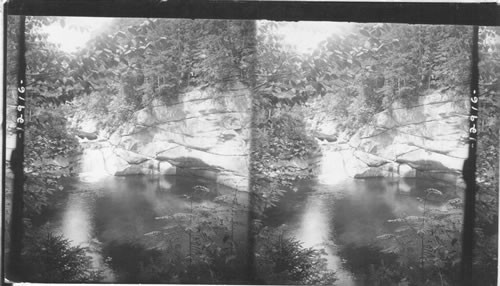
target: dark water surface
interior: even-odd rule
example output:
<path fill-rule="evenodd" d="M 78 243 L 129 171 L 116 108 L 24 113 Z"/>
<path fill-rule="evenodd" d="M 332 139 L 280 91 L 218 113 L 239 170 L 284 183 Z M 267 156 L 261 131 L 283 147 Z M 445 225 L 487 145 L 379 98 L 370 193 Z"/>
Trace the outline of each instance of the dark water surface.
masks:
<path fill-rule="evenodd" d="M 127 260 L 136 260 L 143 256 L 145 251 L 156 246 L 155 242 L 146 238 L 145 234 L 162 229 L 166 222 L 157 218 L 178 213 L 188 213 L 193 207 L 212 206 L 216 204 L 211 200 L 218 195 L 230 194 L 236 191 L 227 187 L 217 185 L 209 181 L 187 177 L 166 176 L 164 177 L 128 176 L 126 177 L 110 177 L 94 182 L 84 182 L 76 179 L 66 182 L 65 187 L 66 195 L 60 197 L 54 208 L 42 215 L 38 224 L 47 223 L 48 229 L 71 240 L 73 244 L 87 246 L 90 250 L 89 254 L 93 257 L 95 266 L 103 268 L 106 254 L 116 254 L 115 263 L 123 263 L 122 267 L 127 268 Z M 190 200 L 187 196 L 196 184 L 208 187 L 211 192 Z M 106 282 L 114 282 L 116 277 L 108 268 L 106 276 Z M 246 193 L 237 192 L 240 201 L 245 201 Z M 186 245 L 180 245 L 179 248 L 186 248 Z"/>
<path fill-rule="evenodd" d="M 308 247 L 322 248 L 326 250 L 329 267 L 336 270 L 339 278 L 339 285 L 364 285 L 358 275 L 382 254 L 374 247 L 373 243 L 377 236 L 392 231 L 392 226 L 386 221 L 404 215 L 418 215 L 423 212 L 417 198 L 427 187 L 434 187 L 451 194 L 455 193 L 456 186 L 435 181 L 410 179 L 395 181 L 381 179 L 349 180 L 333 185 L 324 185 L 314 182 L 302 182 L 298 192 L 287 194 L 280 205 L 275 209 L 268 212 L 267 224 L 273 226 L 286 224 L 289 235 L 294 236 Z M 68 183 L 66 187 L 67 196 L 60 199 L 53 211 L 44 215 L 43 220 L 49 223 L 49 229 L 63 235 L 75 244 L 89 246 L 96 266 L 103 267 L 104 261 L 103 249 L 108 249 L 106 253 L 121 253 L 118 258 L 125 261 L 137 259 L 137 255 L 129 251 L 144 251 L 153 245 L 145 245 L 144 249 L 134 250 L 136 246 L 124 247 L 144 240 L 145 234 L 162 228 L 164 222 L 155 218 L 162 216 L 188 211 L 192 202 L 183 195 L 195 185 L 203 185 L 220 194 L 235 192 L 234 190 L 191 178 L 171 177 L 154 178 L 146 176 L 131 176 L 127 177 L 109 177 L 98 182 L 88 183 L 76 180 Z M 194 202 L 199 205 L 211 204 L 215 193 Z M 106 281 L 110 282 L 115 281 L 115 276 L 108 268 Z M 115 251 L 109 248 L 116 245 Z"/>
<path fill-rule="evenodd" d="M 324 249 L 328 255 L 328 266 L 337 271 L 338 285 L 365 285 L 361 276 L 367 272 L 371 264 L 379 263 L 382 257 L 387 260 L 394 259 L 389 255 L 381 253 L 375 244 L 377 236 L 390 232 L 396 227 L 386 221 L 407 215 L 422 215 L 423 208 L 417 197 L 423 196 L 424 190 L 431 187 L 439 189 L 445 193 L 445 198 L 456 196 L 456 186 L 439 180 L 421 179 L 400 179 L 375 178 L 362 180 L 349 180 L 333 185 L 326 185 L 313 182 L 303 182 L 299 192 L 288 194 L 278 208 L 269 212 L 269 223 L 277 226 L 285 223 L 290 231 L 290 235 L 302 241 L 304 246 Z M 440 202 L 428 203 L 432 207 L 439 208 Z"/>

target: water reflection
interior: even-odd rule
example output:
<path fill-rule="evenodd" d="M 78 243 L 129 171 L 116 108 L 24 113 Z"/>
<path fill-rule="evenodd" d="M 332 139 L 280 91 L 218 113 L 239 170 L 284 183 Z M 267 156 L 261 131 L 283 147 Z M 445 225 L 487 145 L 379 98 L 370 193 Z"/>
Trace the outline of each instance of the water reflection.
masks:
<path fill-rule="evenodd" d="M 415 197 L 421 194 L 425 188 L 439 185 L 435 182 L 412 180 L 370 179 L 372 180 L 350 180 L 335 184 L 321 184 L 317 182 L 302 182 L 297 193 L 288 193 L 278 207 L 268 212 L 267 224 L 271 226 L 288 225 L 289 235 L 294 236 L 307 247 L 325 248 L 329 268 L 335 270 L 339 279 L 339 285 L 363 285 L 362 278 L 370 263 L 377 263 L 381 258 L 390 259 L 381 254 L 374 243 L 378 235 L 392 231 L 393 226 L 387 223 L 387 220 L 406 215 L 418 215 L 422 212 Z M 179 177 L 158 177 L 138 176 L 136 177 L 111 177 L 90 184 L 80 181 L 70 182 L 67 186 L 69 193 L 65 199 L 61 209 L 47 218 L 51 223 L 53 230 L 71 240 L 74 245 L 84 245 L 89 247 L 95 266 L 105 267 L 104 259 L 108 256 L 114 256 L 115 268 L 124 273 L 131 271 L 135 273 L 136 263 L 142 259 L 161 262 L 164 258 L 149 250 L 157 245 L 158 241 L 146 240 L 144 234 L 160 229 L 164 226 L 164 222 L 155 218 L 171 214 L 190 211 L 191 201 L 182 196 L 195 185 L 206 185 L 212 192 L 208 196 L 193 203 L 200 206 L 208 206 L 215 204 L 210 200 L 217 194 L 228 194 L 235 191 L 208 182 Z M 236 234 L 239 238 L 235 241 L 245 241 L 246 225 L 242 223 Z M 130 249 L 134 251 L 127 256 L 119 255 L 119 249 Z M 132 264 L 115 264 L 124 258 L 136 261 Z M 444 192 L 453 193 L 455 186 L 440 187 Z M 145 277 L 129 274 L 131 281 L 138 281 Z M 181 251 L 187 247 L 185 239 L 178 247 Z M 112 274 L 108 272 L 107 281 L 116 281 Z M 247 221 L 245 215 L 239 215 L 241 223 Z"/>
<path fill-rule="evenodd" d="M 332 226 L 327 215 L 324 215 L 331 212 L 332 207 L 329 203 L 328 197 L 324 195 L 315 196 L 313 195 L 308 197 L 305 207 L 306 210 L 299 223 L 295 227 L 297 228 L 290 234 L 303 242 L 304 247 L 313 247 L 319 249 L 325 249 L 327 256 L 327 263 L 329 268 L 336 270 L 339 285 L 344 285 L 348 286 L 355 285 L 351 274 L 342 267 L 342 263 L 340 258 L 337 254 L 338 248 L 331 238 L 333 233 Z"/>
<path fill-rule="evenodd" d="M 68 192 L 61 202 L 55 205 L 58 210 L 47 213 L 44 221 L 49 221 L 51 231 L 61 235 L 70 240 L 73 245 L 87 246 L 89 250 L 88 254 L 93 258 L 94 267 L 104 269 L 106 278 L 105 282 L 116 282 L 119 277 L 113 274 L 108 267 L 112 267 L 114 272 L 120 270 L 118 274 L 129 280 L 124 282 L 161 282 L 160 276 L 146 279 L 142 274 L 122 274 L 135 269 L 142 259 L 148 260 L 165 259 L 150 249 L 158 246 L 159 240 L 165 243 L 165 239 L 152 240 L 144 234 L 159 230 L 165 226 L 165 222 L 156 218 L 168 215 L 189 211 L 195 206 L 214 206 L 212 200 L 216 195 L 235 193 L 232 189 L 217 185 L 209 181 L 187 177 L 170 177 L 128 176 L 126 177 L 110 177 L 93 182 L 86 182 L 79 180 L 67 182 L 65 188 Z M 209 193 L 192 201 L 184 196 L 190 193 L 195 185 L 200 185 L 208 187 Z M 235 232 L 235 237 L 240 241 L 245 242 L 246 226 L 237 226 Z M 124 248 L 134 250 L 128 256 L 118 255 L 116 251 Z M 187 239 L 182 239 L 178 251 L 187 250 Z M 235 223 L 246 222 L 247 217 L 240 215 L 241 219 L 235 220 Z M 108 256 L 115 260 L 105 263 Z M 132 259 L 128 262 L 121 261 L 124 259 Z M 239 197 L 245 196 L 239 193 Z"/>
<path fill-rule="evenodd" d="M 65 209 L 62 215 L 61 233 L 68 239 L 69 239 L 74 246 L 87 243 L 92 239 L 91 210 L 92 204 L 87 200 L 89 199 L 75 194 L 70 194 L 67 202 L 67 206 L 72 206 Z"/>
<path fill-rule="evenodd" d="M 97 240 L 102 242 L 117 241 L 133 241 L 145 234 L 162 226 L 162 222 L 155 219 L 157 217 L 185 211 L 190 208 L 190 202 L 182 196 L 196 184 L 204 185 L 206 183 L 188 178 L 135 176 L 132 177 L 112 177 L 92 183 L 78 181 L 69 183 L 66 187 L 69 193 L 63 204 L 63 208 L 47 219 L 54 225 L 54 229 L 76 244 L 86 243 Z"/>
<path fill-rule="evenodd" d="M 375 244 L 377 236 L 394 230 L 394 226 L 386 221 L 398 217 L 410 215 L 421 215 L 420 203 L 416 199 L 427 187 L 439 185 L 441 189 L 452 196 L 455 192 L 455 186 L 451 185 L 444 186 L 429 180 L 422 182 L 416 179 L 408 179 L 404 180 L 378 178 L 363 180 L 349 180 L 336 184 L 321 184 L 317 182 L 308 182 L 302 185 L 298 194 L 288 194 L 278 208 L 268 213 L 270 224 L 274 225 L 287 224 L 291 235 L 302 241 L 306 247 L 325 248 L 328 256 L 329 267 L 337 272 L 339 285 L 363 285 L 363 271 L 369 268 L 369 264 L 380 263 L 381 259 L 389 260 L 393 258 L 381 253 Z"/>
<path fill-rule="evenodd" d="M 103 189 L 103 194 L 96 198 L 94 216 L 96 236 L 104 242 L 117 241 L 130 241 L 138 239 L 148 232 L 159 226 L 159 222 L 155 220 L 155 217 L 161 215 L 161 211 L 165 209 L 168 210 L 176 206 L 183 207 L 172 200 L 162 200 L 159 192 L 157 193 L 156 184 L 147 181 L 147 178 L 139 177 L 132 179 L 126 178 L 115 178 L 107 180 L 101 184 Z"/>
<path fill-rule="evenodd" d="M 55 226 L 52 231 L 69 239 L 71 246 L 78 246 L 87 247 L 87 253 L 92 259 L 92 266 L 96 269 L 103 269 L 104 282 L 110 282 L 114 280 L 114 275 L 105 267 L 104 258 L 101 254 L 101 243 L 95 236 L 95 226 L 93 221 L 95 205 L 94 204 L 94 198 L 80 191 L 81 192 L 70 193 L 67 198 L 64 209 L 61 214 L 57 219 L 51 221 L 51 225 Z"/>

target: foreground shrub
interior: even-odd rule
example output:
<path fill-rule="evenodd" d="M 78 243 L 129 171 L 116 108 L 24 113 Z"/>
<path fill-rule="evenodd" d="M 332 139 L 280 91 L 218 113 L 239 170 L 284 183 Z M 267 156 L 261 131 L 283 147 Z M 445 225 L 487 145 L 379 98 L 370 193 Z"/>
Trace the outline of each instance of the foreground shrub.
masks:
<path fill-rule="evenodd" d="M 97 282 L 101 280 L 102 276 L 101 272 L 93 268 L 91 257 L 87 255 L 86 248 L 78 246 L 71 246 L 70 242 L 68 239 L 48 233 L 46 236 L 31 238 L 27 241 L 27 245 L 23 257 L 25 267 L 26 281 L 33 282 Z"/>

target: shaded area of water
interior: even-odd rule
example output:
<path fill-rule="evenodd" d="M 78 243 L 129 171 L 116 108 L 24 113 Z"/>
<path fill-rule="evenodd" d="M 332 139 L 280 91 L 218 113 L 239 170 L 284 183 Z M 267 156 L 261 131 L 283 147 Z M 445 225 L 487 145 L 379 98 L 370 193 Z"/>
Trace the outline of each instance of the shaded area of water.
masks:
<path fill-rule="evenodd" d="M 161 177 L 135 176 L 126 177 L 111 177 L 95 182 L 85 182 L 74 180 L 67 181 L 65 189 L 66 195 L 60 197 L 52 210 L 44 213 L 36 224 L 48 223 L 48 229 L 71 240 L 73 245 L 81 245 L 89 247 L 89 253 L 93 258 L 95 266 L 106 269 L 106 282 L 116 281 L 116 271 L 121 277 L 120 282 L 155 282 L 162 281 L 162 277 L 147 277 L 140 268 L 147 263 L 161 263 L 162 258 L 159 252 L 153 249 L 163 238 L 149 239 L 144 234 L 163 229 L 165 222 L 156 218 L 179 213 L 187 213 L 195 207 L 210 206 L 216 205 L 212 200 L 218 195 L 230 195 L 235 193 L 241 201 L 247 195 L 209 181 L 190 177 L 169 176 Z M 210 191 L 192 200 L 186 196 L 191 194 L 194 186 L 206 186 Z M 187 249 L 187 233 L 178 247 L 181 252 Z M 242 233 L 240 225 L 238 239 L 244 243 L 246 231 Z M 107 265 L 113 265 L 114 271 L 107 269 Z M 247 219 L 245 215 L 240 215 L 242 221 Z M 113 262 L 108 261 L 104 261 L 112 257 Z"/>
<path fill-rule="evenodd" d="M 383 261 L 394 261 L 395 257 L 380 252 L 376 245 L 376 237 L 383 234 L 392 232 L 395 226 L 386 221 L 403 216 L 422 214 L 422 207 L 416 198 L 422 195 L 424 190 L 430 187 L 439 187 L 449 197 L 455 196 L 456 186 L 443 184 L 439 181 L 412 179 L 390 180 L 382 178 L 362 180 L 349 180 L 333 185 L 324 185 L 314 182 L 303 182 L 298 192 L 288 194 L 277 208 L 268 212 L 268 223 L 275 226 L 286 224 L 290 234 L 300 240 L 308 247 L 322 248 L 326 250 L 329 267 L 336 270 L 339 280 L 337 285 L 365 285 L 363 279 L 369 271 L 371 266 L 379 264 Z M 439 206 L 439 202 L 434 202 L 433 207 Z"/>
<path fill-rule="evenodd" d="M 116 275 L 122 277 L 122 282 L 145 282 L 168 281 L 163 272 L 145 274 L 141 265 L 152 264 L 165 264 L 165 257 L 153 248 L 158 246 L 159 240 L 145 239 L 145 234 L 162 229 L 166 223 L 156 217 L 187 212 L 194 206 L 214 205 L 213 198 L 217 195 L 235 193 L 232 189 L 203 180 L 176 176 L 156 178 L 145 176 L 124 177 L 112 177 L 93 183 L 75 180 L 66 183 L 67 195 L 59 199 L 54 210 L 43 215 L 39 223 L 48 222 L 51 230 L 68 238 L 75 244 L 89 246 L 95 265 L 101 267 L 112 265 L 113 271 L 107 269 L 106 282 L 116 281 Z M 374 243 L 377 236 L 392 231 L 394 227 L 387 220 L 409 215 L 419 215 L 423 212 L 417 199 L 427 187 L 438 187 L 449 196 L 455 194 L 455 186 L 442 184 L 438 181 L 413 179 L 393 180 L 378 178 L 363 180 L 350 180 L 330 185 L 324 185 L 314 181 L 300 182 L 298 192 L 287 193 L 279 205 L 267 213 L 267 224 L 271 226 L 287 225 L 288 234 L 303 242 L 304 246 L 325 249 L 329 267 L 337 272 L 338 285 L 364 285 L 363 278 L 372 264 L 378 264 L 381 260 L 393 261 L 394 257 L 381 253 Z M 196 185 L 208 186 L 211 192 L 193 202 L 185 196 Z M 247 228 L 245 214 L 239 212 L 239 226 L 236 240 L 242 242 L 239 247 L 243 247 Z M 187 251 L 187 235 L 179 243 L 173 246 L 182 257 Z M 244 201 L 246 193 L 238 193 L 239 200 Z M 113 261 L 104 262 L 110 256 Z"/>

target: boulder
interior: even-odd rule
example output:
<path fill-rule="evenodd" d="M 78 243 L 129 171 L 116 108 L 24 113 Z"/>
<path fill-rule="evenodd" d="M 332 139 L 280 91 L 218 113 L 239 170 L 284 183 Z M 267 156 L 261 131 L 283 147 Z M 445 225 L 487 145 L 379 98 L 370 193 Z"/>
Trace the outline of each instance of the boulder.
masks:
<path fill-rule="evenodd" d="M 444 171 L 446 170 L 459 171 L 462 169 L 464 160 L 466 158 L 460 158 L 448 156 L 444 154 L 437 153 L 427 150 L 422 149 L 418 149 L 401 155 L 395 160 L 400 163 L 404 163 L 410 166 L 415 169 L 423 171 Z"/>
<path fill-rule="evenodd" d="M 322 145 L 323 156 L 338 161 L 339 156 L 332 153 L 340 154 L 344 161 L 343 163 L 338 162 L 336 166 L 342 164 L 348 176 L 359 178 L 396 176 L 405 177 L 428 176 L 439 176 L 449 181 L 459 173 L 468 154 L 467 137 L 467 113 L 467 97 L 457 95 L 451 92 L 447 93 L 436 92 L 429 95 L 419 97 L 417 101 L 408 106 L 398 101 L 394 102 L 388 109 L 374 115 L 370 123 L 360 129 L 352 136 L 347 144 L 348 148 L 344 148 L 345 144 L 332 144 Z M 329 163 L 329 169 L 335 169 L 334 163 Z"/>
<path fill-rule="evenodd" d="M 354 150 L 353 155 L 359 160 L 366 164 L 367 166 L 372 167 L 379 167 L 386 164 L 391 162 L 391 161 L 385 158 L 374 155 L 370 153 L 363 152 L 358 150 Z"/>
<path fill-rule="evenodd" d="M 393 176 L 393 172 L 388 171 L 384 168 L 378 168 L 372 167 L 360 173 L 354 175 L 354 178 L 359 179 L 368 178 L 387 177 L 391 177 L 392 174 Z"/>
<path fill-rule="evenodd" d="M 128 164 L 135 165 L 143 163 L 151 159 L 144 155 L 133 152 L 118 148 L 117 147 L 114 151 L 116 155 L 126 161 Z"/>
<path fill-rule="evenodd" d="M 198 150 L 180 145 L 176 147 L 159 152 L 155 158 L 160 161 L 166 161 L 177 167 L 188 168 L 194 168 L 199 169 L 201 168 L 219 170 L 229 170 L 242 175 L 248 173 L 249 167 L 249 159 L 247 154 L 239 155 L 223 155 L 202 150 Z"/>
<path fill-rule="evenodd" d="M 98 138 L 98 137 L 96 133 L 92 133 L 83 131 L 77 131 L 75 135 L 82 139 L 95 140 Z"/>
<path fill-rule="evenodd" d="M 348 150 L 344 150 L 340 151 L 341 159 L 344 165 L 345 171 L 345 173 L 349 176 L 347 177 L 353 178 L 358 174 L 364 173 L 367 169 L 371 168 L 368 165 L 357 158 L 354 155 L 353 149 L 346 149 Z M 335 162 L 339 162 L 337 161 L 334 161 L 331 163 Z"/>
<path fill-rule="evenodd" d="M 401 177 L 411 178 L 415 178 L 416 176 L 416 170 L 408 165 L 406 164 L 399 164 L 398 167 L 398 175 Z"/>
<path fill-rule="evenodd" d="M 203 177 L 211 177 L 223 183 L 246 190 L 248 185 L 248 174 L 249 170 L 251 103 L 249 89 L 240 84 L 235 86 L 226 92 L 219 92 L 208 88 L 203 90 L 197 89 L 181 94 L 177 99 L 167 103 L 155 101 L 147 108 L 135 112 L 131 120 L 118 128 L 114 133 L 110 135 L 108 141 L 112 149 L 106 149 L 106 162 L 109 172 L 116 175 L 123 175 L 142 174 L 150 172 L 166 174 L 173 174 L 185 172 L 190 170 Z"/>
<path fill-rule="evenodd" d="M 176 167 L 171 164 L 167 162 L 160 162 L 162 161 L 158 162 L 159 166 L 159 173 L 165 175 L 175 175 L 176 173 Z"/>
<path fill-rule="evenodd" d="M 391 161 L 403 163 L 413 168 L 425 171 L 438 170 L 461 170 L 463 161 L 467 155 L 467 146 L 464 139 L 467 135 L 467 120 L 466 97 L 460 97 L 453 93 L 436 93 L 419 97 L 417 101 L 408 107 L 397 101 L 392 104 L 390 108 L 374 116 L 370 124 L 360 129 L 351 139 L 349 143 L 356 151 L 357 157 L 371 166 L 375 163 L 383 163 L 378 161 L 373 162 L 367 159 L 376 157 L 370 156 L 360 157 L 360 151 Z"/>
<path fill-rule="evenodd" d="M 104 164 L 104 168 L 110 176 L 111 175 L 115 175 L 118 173 L 122 172 L 127 169 L 130 165 L 127 161 L 123 159 L 116 155 L 116 154 L 113 147 L 106 147 L 99 150 L 102 154 Z M 84 154 L 85 156 L 85 151 Z"/>
<path fill-rule="evenodd" d="M 394 162 L 390 162 L 379 166 L 374 167 L 370 167 L 362 172 L 354 175 L 354 178 L 362 178 L 383 177 L 399 177 L 399 171 L 398 173 L 399 166 L 400 165 Z"/>
<path fill-rule="evenodd" d="M 336 142 L 337 140 L 337 136 L 333 135 L 330 135 L 319 132 L 316 132 L 314 135 L 314 137 L 318 138 L 320 140 L 326 140 L 328 142 Z"/>
<path fill-rule="evenodd" d="M 93 119 L 85 119 L 87 120 L 82 120 L 82 121 L 78 123 L 78 127 L 82 132 L 89 133 L 97 133 L 98 129 L 97 127 L 98 123 L 97 120 Z"/>

